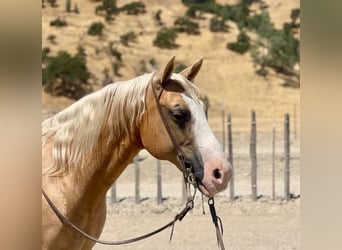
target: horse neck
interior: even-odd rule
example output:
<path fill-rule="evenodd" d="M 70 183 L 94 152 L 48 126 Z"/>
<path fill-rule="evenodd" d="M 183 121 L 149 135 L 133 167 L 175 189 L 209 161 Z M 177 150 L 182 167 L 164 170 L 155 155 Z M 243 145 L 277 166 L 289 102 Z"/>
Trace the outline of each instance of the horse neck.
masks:
<path fill-rule="evenodd" d="M 92 150 L 91 155 L 87 156 L 90 161 L 85 163 L 82 167 L 85 171 L 75 171 L 74 176 L 75 179 L 84 183 L 82 193 L 95 192 L 94 197 L 101 193 L 104 195 L 128 165 L 142 148 L 138 129 L 130 130 L 120 136 L 114 137 L 110 134 L 114 132 L 110 127 L 116 125 L 111 123 L 110 125 L 106 123 L 99 136 L 97 146 Z M 124 119 L 123 117 L 115 117 L 117 121 Z M 112 138 L 109 141 L 108 138 Z"/>
<path fill-rule="evenodd" d="M 124 107 L 122 112 L 113 116 L 109 116 L 103 115 L 88 122 L 87 111 L 84 116 L 77 118 L 84 121 L 88 124 L 105 121 L 101 126 L 100 130 L 95 129 L 102 132 L 94 132 L 92 128 L 86 127 L 81 127 L 75 131 L 87 131 L 88 134 L 95 133 L 96 136 L 89 135 L 87 139 L 89 143 L 84 146 L 80 142 L 83 134 L 79 135 L 75 134 L 74 140 L 74 144 L 79 145 L 81 153 L 77 159 L 79 159 L 76 164 L 66 167 L 68 173 L 59 181 L 64 185 L 73 187 L 74 196 L 103 197 L 107 191 L 142 147 L 140 139 L 139 122 L 135 122 L 133 126 L 129 126 L 113 136 L 115 130 L 114 127 L 118 127 L 120 122 L 131 119 L 135 119 L 132 115 L 132 111 L 142 107 L 137 104 L 137 107 L 132 106 L 128 107 L 125 103 L 119 103 L 117 106 L 113 105 L 103 112 L 108 115 L 111 112 L 118 106 Z M 95 95 L 88 97 L 99 101 L 96 103 L 91 103 L 86 99 L 74 106 L 74 110 L 84 110 L 87 105 L 91 106 L 102 107 L 105 99 L 115 98 L 114 93 L 108 88 L 101 91 L 109 93 L 109 95 L 101 95 L 101 93 L 97 93 L 101 98 Z M 51 145 L 45 145 L 43 151 L 51 152 L 51 148 L 55 142 L 51 136 Z M 61 122 L 68 115 L 61 114 L 60 118 Z M 66 122 L 72 124 L 76 124 L 71 119 Z M 62 164 L 62 169 L 69 164 Z M 44 165 L 49 165 L 49 159 L 47 164 L 43 162 Z M 92 193 L 95 195 L 87 195 Z"/>

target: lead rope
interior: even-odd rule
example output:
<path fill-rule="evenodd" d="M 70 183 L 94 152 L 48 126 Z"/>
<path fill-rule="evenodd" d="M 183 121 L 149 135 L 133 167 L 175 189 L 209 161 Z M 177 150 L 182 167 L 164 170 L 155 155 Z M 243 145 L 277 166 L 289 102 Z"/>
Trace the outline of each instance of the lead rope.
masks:
<path fill-rule="evenodd" d="M 215 226 L 217 239 L 218 246 L 219 246 L 221 250 L 225 250 L 225 249 L 222 237 L 223 233 L 222 221 L 221 221 L 220 217 L 217 216 L 216 211 L 214 204 L 214 199 L 212 196 L 210 199 L 209 197 L 208 204 L 210 209 L 211 217 L 212 215 L 212 220 Z"/>
<path fill-rule="evenodd" d="M 190 199 L 186 204 L 185 208 L 179 213 L 175 216 L 173 220 L 168 223 L 160 228 L 153 231 L 144 235 L 134 238 L 125 240 L 117 241 L 107 241 L 98 239 L 88 234 L 79 228 L 66 218 L 58 209 L 49 198 L 46 193 L 42 189 L 42 193 L 47 202 L 52 209 L 63 224 L 66 224 L 83 236 L 89 240 L 93 241 L 94 242 L 106 245 L 119 245 L 126 244 L 138 241 L 152 236 L 162 231 L 171 226 L 174 227 L 174 225 L 177 220 L 181 221 L 190 210 L 193 209 L 194 205 L 193 199 Z"/>
<path fill-rule="evenodd" d="M 186 206 L 181 213 L 177 215 L 176 218 L 179 215 L 179 219 L 178 217 L 177 220 L 181 221 L 184 217 L 186 213 L 193 209 L 194 205 L 194 201 L 196 193 L 196 190 L 198 189 L 195 189 L 193 196 L 188 196 L 188 201 L 186 202 Z M 171 242 L 173 235 L 175 223 L 172 224 L 172 226 L 169 240 L 169 244 Z M 182 213 L 184 210 L 185 214 L 183 215 Z"/>

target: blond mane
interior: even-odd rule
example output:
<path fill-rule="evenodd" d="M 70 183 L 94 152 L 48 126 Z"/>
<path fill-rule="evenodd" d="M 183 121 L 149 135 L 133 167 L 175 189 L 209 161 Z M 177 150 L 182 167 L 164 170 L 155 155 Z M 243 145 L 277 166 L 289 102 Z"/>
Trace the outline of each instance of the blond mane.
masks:
<path fill-rule="evenodd" d="M 68 171 L 70 167 L 75 167 L 83 165 L 92 158 L 95 160 L 99 147 L 101 133 L 105 127 L 109 128 L 109 136 L 105 143 L 116 141 L 123 136 L 130 135 L 139 125 L 146 108 L 145 101 L 147 86 L 153 74 L 153 73 L 140 76 L 127 81 L 117 82 L 109 85 L 81 99 L 59 113 L 43 122 L 42 127 L 42 146 L 52 141 L 52 158 L 54 163 L 48 171 L 50 173 L 54 173 L 60 170 L 64 173 Z M 181 84 L 185 90 L 187 94 L 199 100 L 199 93 L 197 88 L 182 76 L 178 74 L 173 74 L 171 78 Z"/>

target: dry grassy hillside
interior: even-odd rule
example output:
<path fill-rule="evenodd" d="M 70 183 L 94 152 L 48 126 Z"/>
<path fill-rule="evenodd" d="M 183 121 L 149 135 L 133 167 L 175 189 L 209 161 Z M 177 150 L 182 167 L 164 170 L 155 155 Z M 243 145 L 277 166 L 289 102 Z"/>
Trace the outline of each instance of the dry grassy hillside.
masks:
<path fill-rule="evenodd" d="M 209 29 L 209 14 L 205 15 L 206 19 L 199 21 L 201 35 L 193 36 L 179 34 L 176 41 L 181 47 L 172 50 L 160 49 L 154 46 L 152 42 L 160 28 L 154 21 L 153 17 L 158 10 L 162 10 L 161 17 L 166 26 L 171 27 L 176 18 L 184 15 L 186 8 L 180 1 L 145 0 L 147 13 L 136 16 L 120 13 L 111 24 L 105 23 L 104 18 L 93 13 L 99 2 L 84 0 L 72 0 L 72 4 L 77 3 L 80 14 L 69 13 L 65 12 L 65 1 L 58 0 L 59 7 L 53 8 L 47 4 L 42 10 L 42 47 L 49 47 L 52 55 L 61 50 L 66 50 L 73 54 L 76 52 L 78 45 L 84 46 L 87 54 L 87 67 L 95 77 L 93 81 L 95 89 L 101 87 L 104 76 L 103 70 L 110 67 L 110 62 L 105 49 L 109 42 L 113 41 L 116 47 L 122 54 L 122 66 L 119 70 L 121 76 L 111 75 L 114 81 L 131 78 L 141 73 L 141 60 L 147 62 L 153 58 L 159 66 L 163 65 L 172 55 L 176 55 L 176 62 L 188 65 L 200 58 L 205 58 L 204 63 L 196 81 L 202 93 L 207 94 L 211 105 L 209 121 L 216 132 L 221 128 L 221 120 L 220 115 L 223 103 L 226 112 L 232 112 L 233 118 L 238 119 L 249 118 L 251 109 L 255 110 L 258 116 L 269 120 L 282 118 L 285 112 L 293 113 L 295 104 L 297 108 L 297 115 L 299 115 L 300 89 L 285 88 L 282 86 L 283 80 L 275 76 L 271 76 L 265 79 L 255 74 L 250 54 L 246 54 L 242 56 L 226 49 L 226 42 L 235 41 L 238 30 L 234 23 L 229 23 L 232 30 L 228 33 L 212 33 Z M 268 5 L 271 18 L 277 27 L 281 27 L 282 23 L 289 20 L 291 9 L 299 7 L 299 0 L 264 0 Z M 44 109 L 60 109 L 70 104 L 73 101 L 62 97 L 53 97 L 42 91 L 42 104 Z M 100 38 L 87 35 L 88 28 L 93 21 L 102 21 L 105 25 L 104 36 Z M 119 43 L 120 36 L 129 31 L 134 31 L 138 38 L 127 47 Z M 68 26 L 63 28 L 50 27 L 49 23 L 58 17 L 66 18 Z M 56 44 L 52 44 L 47 38 L 51 34 L 56 36 Z M 132 0 L 117 0 L 118 7 L 130 2 Z M 218 3 L 232 3 L 237 2 L 219 0 Z"/>

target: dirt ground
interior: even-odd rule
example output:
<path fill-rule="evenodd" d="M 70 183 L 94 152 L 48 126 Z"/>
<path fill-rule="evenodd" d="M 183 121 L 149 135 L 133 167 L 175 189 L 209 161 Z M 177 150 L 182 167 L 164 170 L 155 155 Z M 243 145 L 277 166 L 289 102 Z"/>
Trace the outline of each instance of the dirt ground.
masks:
<path fill-rule="evenodd" d="M 226 249 L 235 250 L 249 250 L 300 249 L 300 173 L 299 140 L 292 140 L 291 148 L 290 175 L 290 193 L 294 198 L 289 201 L 284 201 L 283 161 L 280 142 L 276 149 L 277 155 L 275 163 L 275 200 L 272 199 L 272 158 L 269 151 L 270 146 L 269 133 L 259 135 L 258 175 L 257 188 L 260 198 L 256 201 L 252 201 L 251 197 L 250 170 L 250 162 L 247 154 L 248 148 L 244 142 L 248 134 L 242 133 L 246 136 L 236 135 L 236 155 L 234 159 L 235 179 L 234 187 L 236 199 L 232 202 L 229 195 L 229 188 L 215 197 L 215 204 L 217 213 L 222 219 L 224 231 L 223 239 Z M 138 155 L 143 160 L 139 162 L 140 174 L 140 195 L 141 201 L 139 205 L 135 205 L 135 164 L 130 164 L 116 183 L 117 203 L 111 203 L 111 191 L 108 192 L 108 208 L 106 224 L 101 238 L 108 240 L 120 240 L 138 236 L 151 231 L 169 222 L 184 206 L 182 199 L 182 177 L 177 168 L 166 162 L 162 161 L 162 190 L 164 201 L 159 206 L 156 201 L 157 192 L 156 183 L 156 161 L 145 150 Z M 123 246 L 105 246 L 97 244 L 93 249 L 218 249 L 216 240 L 215 229 L 212 223 L 206 198 L 204 198 L 204 207 L 206 214 L 202 214 L 201 195 L 197 193 L 195 203 L 195 208 L 184 219 L 176 224 L 172 242 L 168 243 L 170 229 L 143 241 Z"/>
<path fill-rule="evenodd" d="M 286 250 L 293 249 L 299 249 L 300 229 L 299 225 L 300 217 L 299 211 L 300 203 L 300 199 L 296 199 L 286 202 L 279 199 L 273 201 L 266 198 L 262 198 L 255 202 L 248 198 L 242 198 L 230 203 L 228 196 L 218 196 L 215 200 L 216 209 L 223 222 L 224 233 L 223 238 L 226 249 L 236 250 L 255 249 L 260 250 L 282 249 Z M 179 199 L 170 198 L 164 201 L 161 205 L 157 205 L 155 199 L 147 199 L 142 201 L 140 205 L 135 205 L 133 199 L 126 199 L 118 203 L 108 206 L 107 221 L 101 238 L 110 240 L 115 239 L 119 240 L 137 236 L 155 229 L 169 222 L 184 207 Z M 163 232 L 148 239 L 128 245 L 122 246 L 107 246 L 96 244 L 94 249 L 198 249 L 218 249 L 216 241 L 215 229 L 212 223 L 207 204 L 205 198 L 204 205 L 206 213 L 203 216 L 200 196 L 198 196 L 194 210 L 187 215 L 182 221 L 176 224 L 172 242 L 168 242 L 171 229 L 167 229 Z"/>

